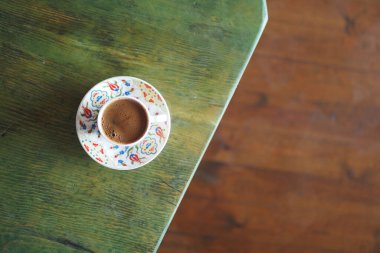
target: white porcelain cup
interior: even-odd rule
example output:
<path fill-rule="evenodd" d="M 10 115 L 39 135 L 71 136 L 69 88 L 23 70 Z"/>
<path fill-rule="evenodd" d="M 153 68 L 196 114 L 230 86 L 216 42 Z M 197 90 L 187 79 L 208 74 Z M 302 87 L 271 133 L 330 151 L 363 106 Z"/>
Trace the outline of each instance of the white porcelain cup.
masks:
<path fill-rule="evenodd" d="M 168 118 L 166 114 L 151 116 L 153 115 L 150 115 L 149 111 L 146 105 L 141 102 L 140 100 L 130 97 L 123 96 L 121 97 L 117 97 L 110 100 L 105 103 L 100 110 L 98 116 L 97 120 L 98 128 L 102 136 L 108 140 L 109 141 L 117 145 L 126 145 L 130 146 L 134 145 L 138 143 L 145 138 L 152 124 L 167 121 Z M 137 140 L 133 142 L 129 143 L 118 143 L 111 139 L 106 135 L 101 122 L 106 108 L 110 105 L 116 101 L 120 101 L 118 100 L 132 100 L 137 103 L 144 109 L 147 116 L 147 127 L 145 130 L 144 134 Z"/>

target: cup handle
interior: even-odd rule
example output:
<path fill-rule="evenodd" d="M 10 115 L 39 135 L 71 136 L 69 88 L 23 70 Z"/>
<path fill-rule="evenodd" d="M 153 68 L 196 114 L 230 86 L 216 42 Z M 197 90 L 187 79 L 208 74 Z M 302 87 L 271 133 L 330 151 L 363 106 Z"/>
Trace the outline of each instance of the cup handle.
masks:
<path fill-rule="evenodd" d="M 151 118 L 151 122 L 153 123 L 157 123 L 164 122 L 168 120 L 168 118 L 166 114 L 162 114 L 160 115 L 152 116 Z"/>

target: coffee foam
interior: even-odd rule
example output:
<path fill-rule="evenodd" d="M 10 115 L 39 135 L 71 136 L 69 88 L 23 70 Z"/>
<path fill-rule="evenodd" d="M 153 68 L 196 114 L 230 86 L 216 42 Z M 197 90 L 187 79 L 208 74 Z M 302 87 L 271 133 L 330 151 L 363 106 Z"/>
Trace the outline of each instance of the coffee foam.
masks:
<path fill-rule="evenodd" d="M 146 131 L 148 124 L 148 117 L 144 108 L 138 102 L 128 99 L 121 99 L 113 102 L 106 107 L 101 120 L 102 127 L 104 132 L 107 137 L 115 142 L 122 144 L 128 144 L 136 141 L 142 137 Z"/>

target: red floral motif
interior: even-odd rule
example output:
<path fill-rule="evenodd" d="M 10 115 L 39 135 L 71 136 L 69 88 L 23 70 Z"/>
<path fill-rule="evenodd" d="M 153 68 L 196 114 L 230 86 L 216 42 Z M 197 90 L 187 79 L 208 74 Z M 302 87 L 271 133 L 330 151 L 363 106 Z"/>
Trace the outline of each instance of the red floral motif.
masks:
<path fill-rule="evenodd" d="M 84 111 L 83 117 L 84 116 L 89 119 L 92 118 L 92 111 L 86 106 L 85 108 L 82 104 L 82 108 Z"/>
<path fill-rule="evenodd" d="M 148 102 L 153 103 L 154 103 L 154 102 L 153 98 L 149 98 Z M 147 98 L 148 94 L 145 92 L 143 92 L 144 98 Z"/>
<path fill-rule="evenodd" d="M 161 127 L 157 127 L 155 130 L 156 135 L 160 137 L 160 142 L 161 140 L 161 139 L 165 139 L 164 132 L 163 134 L 163 129 Z"/>
<path fill-rule="evenodd" d="M 133 162 L 131 163 L 135 162 L 142 163 L 142 162 L 137 154 L 132 154 L 134 153 L 130 154 L 129 159 Z"/>
<path fill-rule="evenodd" d="M 109 82 L 107 82 L 109 87 L 112 91 L 119 91 L 120 89 L 119 84 L 118 86 L 115 82 L 114 84 Z"/>

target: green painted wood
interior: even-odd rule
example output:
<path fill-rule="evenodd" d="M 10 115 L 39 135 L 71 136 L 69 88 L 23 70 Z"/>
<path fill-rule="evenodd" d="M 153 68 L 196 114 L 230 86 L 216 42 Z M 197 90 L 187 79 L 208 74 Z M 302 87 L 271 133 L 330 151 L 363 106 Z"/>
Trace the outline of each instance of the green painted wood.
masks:
<path fill-rule="evenodd" d="M 2 0 L 0 4 L 1 71 L 0 92 L 0 252 L 149 252 L 156 251 L 182 197 L 237 84 L 267 20 L 265 0 L 176 1 L 166 0 L 88 0 L 84 1 L 26 0 Z M 165 97 L 172 112 L 172 132 L 168 143 L 162 154 L 152 163 L 135 171 L 116 171 L 104 168 L 90 159 L 81 148 L 75 132 L 74 118 L 81 98 L 91 86 L 103 79 L 118 75 L 131 75 L 144 79 L 156 86 Z"/>

